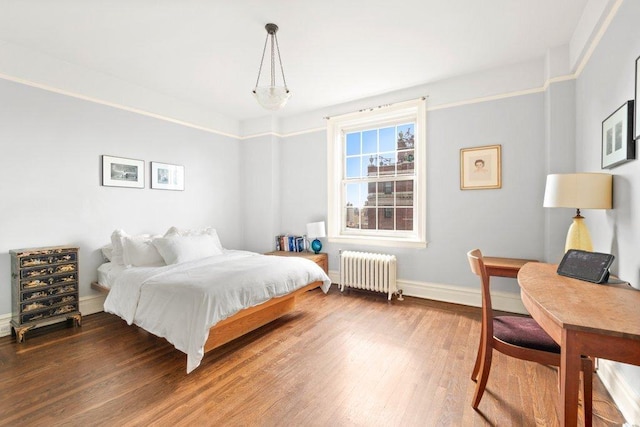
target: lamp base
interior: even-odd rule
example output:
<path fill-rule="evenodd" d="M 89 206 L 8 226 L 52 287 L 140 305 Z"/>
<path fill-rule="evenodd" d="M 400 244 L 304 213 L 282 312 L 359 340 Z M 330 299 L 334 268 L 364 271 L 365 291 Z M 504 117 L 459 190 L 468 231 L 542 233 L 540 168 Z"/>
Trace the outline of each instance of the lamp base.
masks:
<path fill-rule="evenodd" d="M 567 236 L 565 246 L 565 253 L 570 249 L 575 249 L 587 251 L 593 251 L 592 241 L 588 230 L 584 221 L 584 217 L 578 214 L 573 218 L 573 222 L 570 227 Z"/>
<path fill-rule="evenodd" d="M 315 252 L 313 253 L 318 254 L 322 248 L 322 244 L 318 239 L 314 239 L 311 244 L 311 249 Z"/>

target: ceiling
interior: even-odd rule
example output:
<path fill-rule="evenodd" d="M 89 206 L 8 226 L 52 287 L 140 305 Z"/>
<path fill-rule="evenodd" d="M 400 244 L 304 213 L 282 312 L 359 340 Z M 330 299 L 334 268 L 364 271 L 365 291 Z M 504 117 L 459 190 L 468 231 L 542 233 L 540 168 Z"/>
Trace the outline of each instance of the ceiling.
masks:
<path fill-rule="evenodd" d="M 325 0 L 321 1 L 265 0 L 202 1 L 190 0 L 39 0 L 0 0 L 0 40 L 11 44 L 163 95 L 236 120 L 246 120 L 272 114 L 257 105 L 251 94 L 256 79 L 266 33 L 263 25 L 272 21 L 279 26 L 278 38 L 288 85 L 293 95 L 286 107 L 275 114 L 283 117 L 401 89 L 501 66 L 543 58 L 547 49 L 568 44 L 588 0 Z"/>

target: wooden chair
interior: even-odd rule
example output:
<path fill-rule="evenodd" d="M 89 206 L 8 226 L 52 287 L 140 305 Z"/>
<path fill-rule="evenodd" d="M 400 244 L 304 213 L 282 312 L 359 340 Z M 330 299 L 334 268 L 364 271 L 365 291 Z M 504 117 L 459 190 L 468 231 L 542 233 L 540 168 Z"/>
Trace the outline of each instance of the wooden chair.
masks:
<path fill-rule="evenodd" d="M 509 356 L 546 365 L 560 366 L 560 347 L 539 325 L 532 317 L 510 316 L 493 316 L 490 289 L 490 279 L 486 271 L 482 254 L 478 248 L 467 253 L 468 259 L 472 272 L 481 277 L 482 289 L 482 315 L 481 338 L 476 360 L 471 379 L 477 383 L 472 408 L 477 409 L 485 389 L 492 361 L 492 353 L 494 349 Z M 590 426 L 592 421 L 592 383 L 593 361 L 587 357 L 583 357 L 582 361 L 585 425 Z"/>

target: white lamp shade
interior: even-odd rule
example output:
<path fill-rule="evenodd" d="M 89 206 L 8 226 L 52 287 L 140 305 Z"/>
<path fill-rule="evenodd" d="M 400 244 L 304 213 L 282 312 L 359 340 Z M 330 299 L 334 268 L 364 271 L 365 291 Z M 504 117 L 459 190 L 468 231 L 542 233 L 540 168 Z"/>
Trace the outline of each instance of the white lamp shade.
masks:
<path fill-rule="evenodd" d="M 547 176 L 543 207 L 560 207 L 578 209 L 612 209 L 612 175 L 603 173 L 575 173 L 573 174 L 551 174 Z"/>
<path fill-rule="evenodd" d="M 254 90 L 254 95 L 259 104 L 266 109 L 273 110 L 278 110 L 286 104 L 291 95 L 291 94 L 285 87 L 271 86 L 267 86 L 265 87 L 256 87 Z"/>
<path fill-rule="evenodd" d="M 325 227 L 325 223 L 326 222 L 322 221 L 320 222 L 308 223 L 306 227 L 307 227 L 307 236 L 310 238 L 319 238 L 324 237 L 326 236 Z"/>

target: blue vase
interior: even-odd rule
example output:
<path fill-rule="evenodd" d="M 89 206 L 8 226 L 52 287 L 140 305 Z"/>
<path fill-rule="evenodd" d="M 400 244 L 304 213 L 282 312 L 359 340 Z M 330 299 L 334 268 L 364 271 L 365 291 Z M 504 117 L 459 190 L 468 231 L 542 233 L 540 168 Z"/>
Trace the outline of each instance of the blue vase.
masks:
<path fill-rule="evenodd" d="M 318 239 L 314 239 L 311 244 L 311 249 L 315 252 L 313 253 L 318 254 L 322 248 L 322 244 Z"/>

